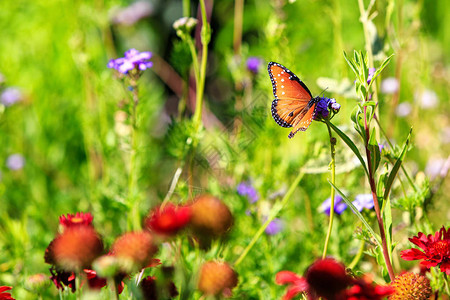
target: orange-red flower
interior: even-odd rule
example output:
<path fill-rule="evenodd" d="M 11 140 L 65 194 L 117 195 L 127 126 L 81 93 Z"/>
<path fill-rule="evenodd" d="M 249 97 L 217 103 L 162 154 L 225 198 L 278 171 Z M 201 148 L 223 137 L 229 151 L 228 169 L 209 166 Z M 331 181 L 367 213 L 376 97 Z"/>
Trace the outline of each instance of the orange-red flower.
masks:
<path fill-rule="evenodd" d="M 349 286 L 351 282 L 351 277 L 347 275 L 344 265 L 331 258 L 317 259 L 308 269 L 305 276 L 308 286 L 308 293 L 311 298 L 315 299 L 315 297 L 323 297 L 333 299 Z"/>
<path fill-rule="evenodd" d="M 101 239 L 93 227 L 84 225 L 72 227 L 67 228 L 63 233 L 59 235 L 51 242 L 46 250 L 45 257 L 46 262 L 57 266 L 66 271 L 79 271 L 84 268 L 88 268 L 94 259 L 102 253 L 103 249 L 103 244 Z"/>
<path fill-rule="evenodd" d="M 233 220 L 232 214 L 227 206 L 219 199 L 210 195 L 201 195 L 196 197 L 191 205 L 192 213 L 191 221 L 190 223 L 192 228 L 195 233 L 201 236 L 216 237 L 225 234 L 231 227 Z"/>
<path fill-rule="evenodd" d="M 91 225 L 93 220 L 93 217 L 91 213 L 86 213 L 78 212 L 74 215 L 75 214 L 67 214 L 67 216 L 63 215 L 59 217 L 59 221 L 60 223 L 64 228 L 68 228 L 73 226 L 84 225 Z"/>
<path fill-rule="evenodd" d="M 158 248 L 155 244 L 154 238 L 151 233 L 142 231 L 144 232 L 132 232 L 126 233 L 119 237 L 114 243 L 112 247 L 112 253 L 118 260 L 118 262 L 122 270 L 126 272 L 130 272 L 137 271 L 147 266 L 151 261 L 153 255 L 157 252 Z"/>
<path fill-rule="evenodd" d="M 228 297 L 232 296 L 231 290 L 237 285 L 238 281 L 237 274 L 228 264 L 224 262 L 208 261 L 201 266 L 198 284 L 198 289 L 207 295 L 219 295 L 221 292 L 223 296 Z"/>
<path fill-rule="evenodd" d="M 151 230 L 158 234 L 162 235 L 166 235 L 170 236 L 175 234 L 186 226 L 190 220 L 191 216 L 191 208 L 188 206 L 177 206 L 171 203 L 167 203 L 166 205 L 157 207 L 153 210 L 147 218 L 145 222 L 146 226 Z"/>
<path fill-rule="evenodd" d="M 6 286 L 0 286 L 0 300 L 14 300 L 16 299 L 12 298 L 11 294 L 6 292 L 12 289 L 12 287 Z"/>
<path fill-rule="evenodd" d="M 416 236 L 408 240 L 419 247 L 424 251 L 414 248 L 402 251 L 400 256 L 405 260 L 423 260 L 419 263 L 427 268 L 439 266 L 441 271 L 447 273 L 445 274 L 450 275 L 450 228 L 446 230 L 444 226 L 433 235 L 429 235 L 427 236 L 421 232 Z"/>
<path fill-rule="evenodd" d="M 394 293 L 394 289 L 390 286 L 382 286 L 374 284 L 371 279 L 367 276 L 356 280 L 355 281 L 348 291 L 347 289 L 345 299 L 348 300 L 380 300 Z"/>
<path fill-rule="evenodd" d="M 286 293 L 283 297 L 283 300 L 289 300 L 303 292 L 307 291 L 308 285 L 306 279 L 300 276 L 293 272 L 289 271 L 281 271 L 276 274 L 275 282 L 280 285 L 283 285 L 287 284 L 289 285 Z"/>

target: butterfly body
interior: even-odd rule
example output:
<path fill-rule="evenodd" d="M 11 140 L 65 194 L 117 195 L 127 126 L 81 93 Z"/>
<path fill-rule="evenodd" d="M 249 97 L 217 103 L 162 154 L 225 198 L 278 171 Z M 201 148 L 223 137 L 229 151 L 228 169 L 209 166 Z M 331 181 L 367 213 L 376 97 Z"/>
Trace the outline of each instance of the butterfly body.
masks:
<path fill-rule="evenodd" d="M 292 72 L 281 64 L 271 61 L 268 65 L 268 70 L 273 88 L 273 93 L 275 98 L 272 103 L 271 110 L 272 116 L 277 124 L 283 127 L 288 128 L 293 127 L 292 130 L 287 137 L 291 138 L 299 131 L 305 131 L 316 117 L 316 104 L 322 100 L 329 98 L 319 97 L 313 97 L 306 85 Z"/>

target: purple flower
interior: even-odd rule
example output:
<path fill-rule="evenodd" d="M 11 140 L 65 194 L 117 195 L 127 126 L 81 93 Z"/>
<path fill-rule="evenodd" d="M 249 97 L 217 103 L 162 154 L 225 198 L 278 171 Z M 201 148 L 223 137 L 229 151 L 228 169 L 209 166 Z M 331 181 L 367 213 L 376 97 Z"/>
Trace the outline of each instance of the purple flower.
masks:
<path fill-rule="evenodd" d="M 343 198 L 339 195 L 335 195 L 335 202 L 334 209 L 335 213 L 339 215 L 347 208 L 347 205 L 344 201 L 343 203 Z M 331 202 L 331 198 L 327 198 L 321 205 L 320 210 L 321 211 L 328 215 L 330 215 Z"/>
<path fill-rule="evenodd" d="M 152 14 L 154 10 L 150 2 L 144 1 L 137 1 L 129 6 L 118 11 L 113 18 L 113 23 L 117 24 L 132 25 L 138 21 Z"/>
<path fill-rule="evenodd" d="M 354 201 L 352 203 L 360 212 L 364 209 L 363 208 L 371 209 L 375 206 L 374 205 L 372 194 L 360 194 L 356 196 Z"/>
<path fill-rule="evenodd" d="M 265 232 L 268 235 L 274 235 L 280 232 L 281 232 L 284 227 L 283 221 L 278 218 L 275 218 L 274 220 L 270 222 L 268 226 L 266 227 Z"/>
<path fill-rule="evenodd" d="M 378 144 L 380 153 L 382 153 L 382 150 L 386 147 L 382 144 Z"/>
<path fill-rule="evenodd" d="M 22 95 L 22 94 L 18 89 L 13 87 L 8 87 L 10 88 L 6 88 L 2 93 L 0 97 L 0 101 L 3 105 L 8 106 L 10 106 L 19 101 L 23 98 Z"/>
<path fill-rule="evenodd" d="M 253 73 L 256 74 L 259 72 L 260 67 L 262 63 L 262 61 L 260 58 L 256 57 L 249 57 L 247 60 L 247 69 Z"/>
<path fill-rule="evenodd" d="M 425 172 L 428 177 L 432 180 L 433 180 L 438 177 L 445 178 L 449 170 L 450 166 L 450 156 L 446 158 L 448 159 L 440 158 L 431 158 L 428 162 L 425 168 Z"/>
<path fill-rule="evenodd" d="M 405 117 L 409 115 L 412 111 L 412 107 L 410 103 L 408 102 L 402 102 L 397 106 L 396 111 L 397 116 L 401 117 Z"/>
<path fill-rule="evenodd" d="M 249 202 L 252 203 L 254 203 L 258 201 L 259 200 L 259 196 L 256 190 L 250 183 L 246 182 L 241 182 L 237 187 L 237 191 L 239 195 L 247 197 Z"/>
<path fill-rule="evenodd" d="M 25 161 L 24 157 L 20 154 L 13 154 L 9 156 L 6 161 L 6 165 L 10 170 L 14 170 L 14 171 L 22 169 L 24 167 Z"/>
<path fill-rule="evenodd" d="M 399 88 L 399 84 L 398 80 L 394 77 L 390 77 L 385 79 L 381 82 L 381 86 L 380 88 L 382 93 L 387 94 L 393 94 L 397 92 Z"/>
<path fill-rule="evenodd" d="M 153 66 L 153 62 L 149 61 L 152 55 L 150 51 L 140 52 L 135 49 L 129 49 L 124 53 L 125 57 L 110 60 L 108 64 L 107 63 L 108 68 L 113 68 L 121 73 L 126 74 L 131 70 L 136 69 L 142 71 Z"/>
<path fill-rule="evenodd" d="M 369 68 L 368 78 L 367 79 L 367 83 L 370 84 L 370 83 L 373 78 L 373 76 L 376 70 L 375 68 Z"/>
<path fill-rule="evenodd" d="M 335 99 L 331 98 L 323 97 L 319 97 L 319 100 L 316 105 L 314 117 L 315 120 L 322 118 L 326 119 L 329 115 L 331 108 L 336 114 L 340 109 L 340 104 L 337 103 Z"/>

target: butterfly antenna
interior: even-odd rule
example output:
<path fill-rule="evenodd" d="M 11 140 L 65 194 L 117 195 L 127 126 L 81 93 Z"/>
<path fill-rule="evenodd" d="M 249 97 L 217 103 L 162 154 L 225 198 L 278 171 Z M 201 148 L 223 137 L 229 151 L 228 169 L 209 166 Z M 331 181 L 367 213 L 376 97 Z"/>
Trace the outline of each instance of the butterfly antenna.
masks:
<path fill-rule="evenodd" d="M 329 88 L 327 86 L 320 94 L 319 96 L 322 96 L 324 92 Z"/>

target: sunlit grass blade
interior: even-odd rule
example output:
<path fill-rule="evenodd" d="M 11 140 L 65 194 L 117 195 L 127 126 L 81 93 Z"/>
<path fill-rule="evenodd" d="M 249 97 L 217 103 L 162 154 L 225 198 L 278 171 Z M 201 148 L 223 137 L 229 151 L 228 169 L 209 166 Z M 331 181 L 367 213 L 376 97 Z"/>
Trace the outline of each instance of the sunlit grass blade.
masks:
<path fill-rule="evenodd" d="M 384 195 L 384 199 L 387 199 L 389 195 L 394 180 L 402 164 L 404 158 L 410 141 L 412 130 L 412 128 L 411 128 L 401 153 L 399 157 L 395 163 L 392 170 L 389 175 L 388 179 L 386 183 Z"/>
<path fill-rule="evenodd" d="M 366 165 L 358 149 L 351 139 L 337 127 L 333 124 L 327 120 L 324 121 L 340 136 L 340 137 L 348 146 L 354 153 L 356 155 L 364 169 L 364 170 L 368 176 L 369 174 Z"/>
<path fill-rule="evenodd" d="M 343 192 L 338 189 L 331 181 L 328 181 L 341 196 L 346 204 L 351 208 L 353 212 L 361 221 L 372 235 L 380 248 L 382 247 L 380 237 L 376 234 L 372 228 L 364 218 L 360 212 L 358 210 L 346 196 Z"/>

